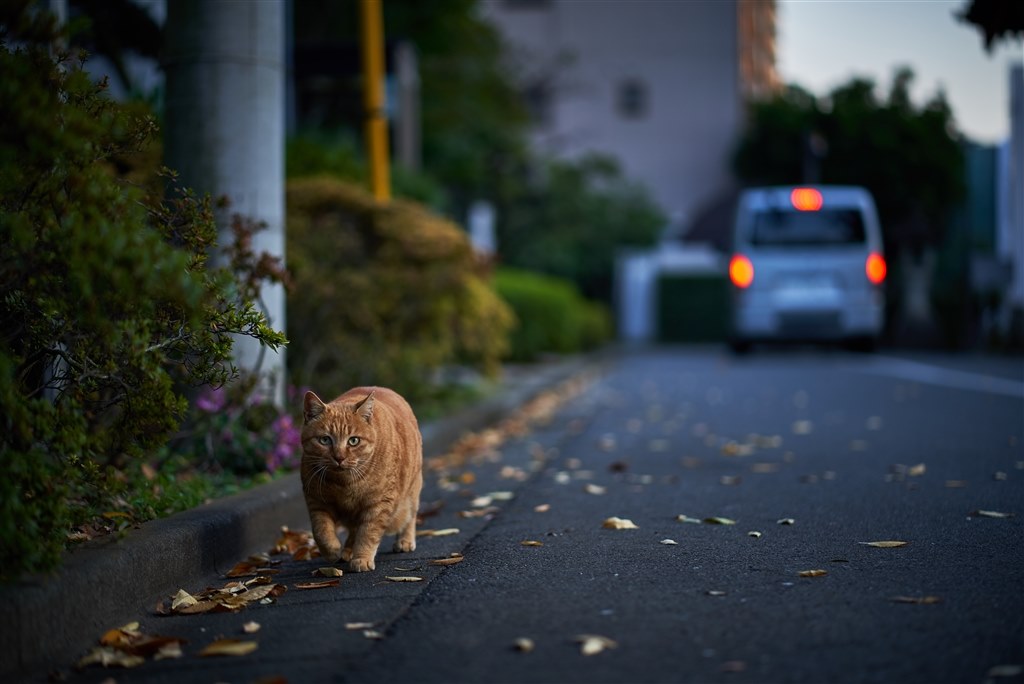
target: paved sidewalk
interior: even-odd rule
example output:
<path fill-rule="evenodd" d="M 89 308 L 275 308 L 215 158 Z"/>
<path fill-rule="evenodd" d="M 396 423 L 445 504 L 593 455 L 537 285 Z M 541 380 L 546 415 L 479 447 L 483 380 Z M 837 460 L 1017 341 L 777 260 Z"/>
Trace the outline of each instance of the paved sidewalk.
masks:
<path fill-rule="evenodd" d="M 158 602 L 207 575 L 222 572 L 250 554 L 264 551 L 283 525 L 304 530 L 309 524 L 297 473 L 274 482 L 165 519 L 148 522 L 122 539 L 110 537 L 85 544 L 70 553 L 63 568 L 54 576 L 33 578 L 0 588 L 0 610 L 9 625 L 0 634 L 0 679 L 7 680 L 37 676 L 48 668 L 75 660 L 89 650 L 104 631 L 137 618 L 140 612 L 151 612 Z M 422 425 L 425 458 L 441 455 L 462 435 L 497 422 L 541 392 L 579 374 L 601 367 L 606 354 L 600 354 L 508 369 L 500 390 L 489 398 L 450 417 Z"/>

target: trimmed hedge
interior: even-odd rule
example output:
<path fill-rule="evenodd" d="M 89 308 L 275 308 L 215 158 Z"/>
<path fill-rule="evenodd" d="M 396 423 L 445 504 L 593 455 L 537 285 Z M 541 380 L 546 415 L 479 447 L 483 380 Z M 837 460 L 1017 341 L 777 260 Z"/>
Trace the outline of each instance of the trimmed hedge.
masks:
<path fill-rule="evenodd" d="M 495 286 L 499 294 L 512 308 L 519 322 L 511 336 L 511 348 L 508 358 L 515 361 L 534 361 L 543 353 L 573 353 L 596 348 L 610 339 L 612 333 L 611 316 L 603 305 L 585 300 L 570 281 L 554 277 L 511 268 L 500 268 L 495 275 Z"/>
<path fill-rule="evenodd" d="M 288 262 L 294 285 L 288 300 L 289 365 L 293 383 L 312 387 L 330 396 L 359 384 L 387 385 L 415 400 L 428 394 L 437 370 L 453 364 L 466 364 L 494 376 L 508 347 L 508 334 L 514 322 L 512 313 L 488 284 L 485 266 L 476 258 L 465 232 L 451 222 L 411 202 L 378 203 L 364 189 L 330 176 L 290 180 L 287 186 L 287 216 Z"/>

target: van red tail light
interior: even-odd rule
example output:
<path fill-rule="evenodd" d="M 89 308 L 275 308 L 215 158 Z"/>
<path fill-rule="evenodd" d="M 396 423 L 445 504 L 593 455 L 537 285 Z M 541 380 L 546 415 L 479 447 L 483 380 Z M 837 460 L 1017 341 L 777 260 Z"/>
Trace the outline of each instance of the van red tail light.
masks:
<path fill-rule="evenodd" d="M 868 257 L 865 264 L 865 270 L 867 278 L 872 284 L 879 285 L 884 281 L 886 275 L 887 269 L 886 263 L 883 257 L 877 253 L 871 253 Z"/>
<path fill-rule="evenodd" d="M 743 288 L 750 286 L 754 278 L 754 270 L 752 262 L 745 256 L 741 254 L 735 254 L 731 259 L 729 265 L 729 276 L 731 281 L 736 287 Z"/>

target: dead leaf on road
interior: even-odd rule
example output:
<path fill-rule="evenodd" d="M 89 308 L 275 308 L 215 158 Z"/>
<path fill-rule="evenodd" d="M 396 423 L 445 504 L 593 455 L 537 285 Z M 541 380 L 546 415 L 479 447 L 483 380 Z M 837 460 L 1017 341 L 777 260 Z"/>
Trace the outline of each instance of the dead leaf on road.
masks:
<path fill-rule="evenodd" d="M 895 548 L 904 546 L 909 543 L 905 541 L 888 540 L 890 541 L 887 541 L 858 542 L 858 544 L 879 548 Z"/>
<path fill-rule="evenodd" d="M 613 516 L 613 517 L 608 518 L 602 523 L 602 527 L 606 529 L 622 530 L 629 529 L 640 529 L 630 519 L 624 519 Z"/>
<path fill-rule="evenodd" d="M 970 513 L 971 517 L 979 517 L 996 518 L 1000 519 L 1013 517 L 1014 513 L 1009 513 L 987 510 L 977 510 Z"/>
<path fill-rule="evenodd" d="M 199 656 L 203 657 L 222 656 L 243 656 L 254 652 L 258 647 L 258 643 L 254 641 L 246 641 L 229 638 L 225 638 L 213 642 L 200 651 Z"/>
<path fill-rule="evenodd" d="M 791 518 L 783 518 L 778 520 L 777 519 L 777 524 L 782 525 L 795 525 L 795 519 Z"/>
<path fill-rule="evenodd" d="M 430 561 L 430 564 L 433 565 L 445 566 L 457 564 L 464 560 L 464 556 L 460 554 L 457 554 L 450 557 L 441 559 L 435 559 Z"/>
<path fill-rule="evenodd" d="M 612 649 L 618 646 L 617 642 L 604 636 L 596 635 L 580 635 L 575 638 L 576 642 L 581 644 L 580 651 L 582 655 L 587 656 L 595 655 L 607 649 Z"/>
<path fill-rule="evenodd" d="M 677 545 L 679 544 L 675 541 L 671 539 L 664 539 L 659 542 L 659 543 L 663 545 Z"/>
<path fill-rule="evenodd" d="M 727 595 L 726 591 L 716 590 L 706 590 L 706 595 L 714 597 L 722 597 Z"/>
<path fill-rule="evenodd" d="M 590 483 L 589 483 L 584 486 L 584 491 L 589 494 L 596 495 L 601 495 L 605 494 L 607 490 L 606 487 Z"/>
<path fill-rule="evenodd" d="M 520 542 L 520 546 L 534 547 L 538 547 L 543 546 L 543 542 L 532 540 L 525 540 Z"/>
<path fill-rule="evenodd" d="M 703 522 L 708 524 L 725 525 L 732 525 L 736 524 L 736 521 L 728 518 L 722 517 L 708 517 L 703 520 Z"/>
<path fill-rule="evenodd" d="M 254 621 L 250 621 L 243 624 L 242 631 L 247 634 L 251 634 L 257 632 L 261 628 L 260 624 Z"/>
<path fill-rule="evenodd" d="M 343 577 L 343 571 L 337 567 L 329 566 L 327 567 L 322 567 L 313 572 L 313 575 L 318 575 L 326 577 Z"/>
<path fill-rule="evenodd" d="M 749 531 L 747 534 L 748 536 L 756 538 L 760 538 L 762 535 L 762 533 L 758 531 Z"/>
<path fill-rule="evenodd" d="M 371 629 L 375 627 L 377 623 L 373 622 L 349 622 L 345 624 L 345 630 L 364 630 Z"/>
<path fill-rule="evenodd" d="M 908 468 L 906 474 L 911 477 L 916 477 L 925 474 L 926 470 L 926 466 L 923 462 L 915 465 Z"/>
<path fill-rule="evenodd" d="M 679 522 L 695 524 L 700 524 L 701 520 L 696 518 L 690 517 L 684 514 L 676 515 L 676 520 Z"/>
<path fill-rule="evenodd" d="M 939 603 L 943 600 L 940 597 L 934 596 L 910 597 L 912 596 L 894 596 L 889 600 L 896 603 L 924 605 L 931 605 Z"/>
<path fill-rule="evenodd" d="M 801 577 L 818 577 L 823 576 L 828 574 L 827 570 L 819 569 L 813 569 L 801 571 L 797 574 Z"/>
<path fill-rule="evenodd" d="M 413 576 L 386 576 L 385 579 L 389 581 L 396 582 L 418 582 L 423 581 L 423 577 Z"/>
<path fill-rule="evenodd" d="M 534 651 L 535 645 L 532 639 L 522 637 L 516 639 L 513 644 L 513 648 L 518 651 L 524 653 L 528 653 Z"/>
<path fill-rule="evenodd" d="M 534 511 L 538 513 L 544 513 L 550 511 L 550 504 L 541 504 L 534 507 Z"/>
<path fill-rule="evenodd" d="M 95 647 L 91 652 L 78 661 L 77 667 L 83 668 L 89 665 L 99 665 L 103 667 L 116 667 L 131 668 L 139 666 L 145 662 L 145 658 L 138 656 L 131 655 L 113 647 Z"/>
<path fill-rule="evenodd" d="M 417 537 L 423 536 L 428 537 L 432 537 L 449 536 L 459 534 L 460 530 L 457 528 L 447 528 L 436 530 L 430 529 L 418 530 L 416 534 Z"/>
<path fill-rule="evenodd" d="M 332 587 L 340 585 L 340 579 L 330 579 L 332 580 L 327 580 L 315 582 L 304 582 L 295 584 L 293 588 L 300 590 L 311 590 Z"/>

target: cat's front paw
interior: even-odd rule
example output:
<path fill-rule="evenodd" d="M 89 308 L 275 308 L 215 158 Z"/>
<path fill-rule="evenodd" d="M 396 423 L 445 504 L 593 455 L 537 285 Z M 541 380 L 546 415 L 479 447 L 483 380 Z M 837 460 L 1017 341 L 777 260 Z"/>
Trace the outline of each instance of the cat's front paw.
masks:
<path fill-rule="evenodd" d="M 331 564 L 335 564 L 344 559 L 344 554 L 340 546 L 334 548 L 320 549 L 320 553 L 321 557 Z"/>
<path fill-rule="evenodd" d="M 350 561 L 353 555 L 353 551 L 351 547 L 345 547 L 340 554 L 340 559 L 346 562 Z"/>
<path fill-rule="evenodd" d="M 405 553 L 414 551 L 416 548 L 416 544 L 415 540 L 406 540 L 400 539 L 395 541 L 393 548 L 393 551 L 397 553 Z"/>
<path fill-rule="evenodd" d="M 370 571 L 375 569 L 375 564 L 373 558 L 353 558 L 349 563 L 351 572 L 363 572 Z"/>

